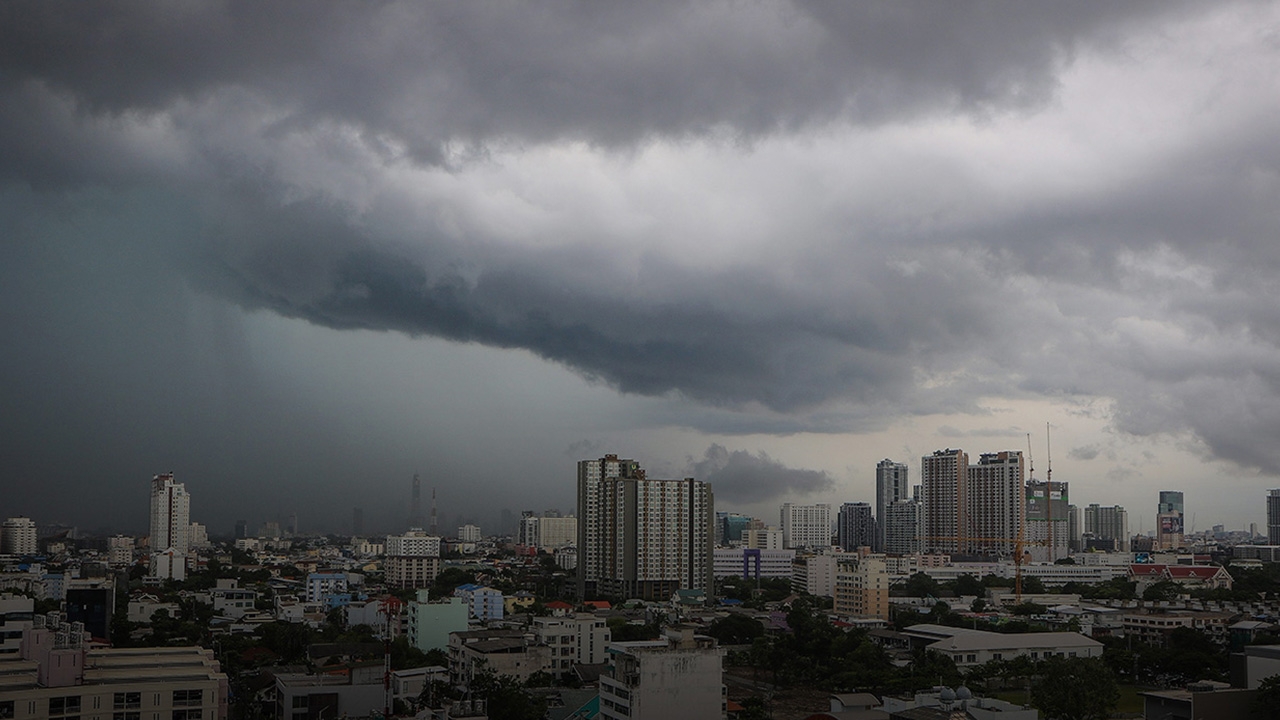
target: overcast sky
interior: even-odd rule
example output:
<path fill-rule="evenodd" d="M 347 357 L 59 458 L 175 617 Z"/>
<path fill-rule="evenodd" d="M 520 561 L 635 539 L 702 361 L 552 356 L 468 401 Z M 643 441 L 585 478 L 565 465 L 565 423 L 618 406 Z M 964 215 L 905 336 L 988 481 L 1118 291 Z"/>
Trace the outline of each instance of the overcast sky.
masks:
<path fill-rule="evenodd" d="M 413 472 L 438 491 L 442 526 L 473 519 L 493 531 L 500 510 L 573 508 L 575 461 L 612 452 L 637 459 L 654 476 L 694 475 L 713 482 L 718 507 L 776 519 L 779 502 L 873 501 L 874 463 L 886 457 L 909 464 L 914 483 L 921 455 L 949 446 L 980 453 L 1032 447 L 1039 476 L 1047 469 L 1046 424 L 1051 425 L 1054 479 L 1070 482 L 1074 503 L 1125 504 L 1134 530 L 1152 528 L 1159 489 L 1185 490 L 1188 526 L 1265 524 L 1262 499 L 1280 470 L 1280 4 L 1225 2 L 574 3 L 247 2 L 3 3 L 0 17 L 0 515 L 145 532 L 148 478 L 172 470 L 193 494 L 192 516 L 218 533 L 296 514 L 303 529 L 349 532 L 352 506 L 362 506 L 370 530 L 402 530 Z"/>

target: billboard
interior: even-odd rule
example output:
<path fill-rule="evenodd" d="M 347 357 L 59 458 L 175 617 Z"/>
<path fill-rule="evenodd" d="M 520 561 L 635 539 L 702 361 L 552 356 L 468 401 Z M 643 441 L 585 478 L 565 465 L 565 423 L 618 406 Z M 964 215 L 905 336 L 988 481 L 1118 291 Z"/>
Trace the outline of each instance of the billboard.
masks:
<path fill-rule="evenodd" d="M 1162 535 L 1181 535 L 1183 532 L 1183 519 L 1181 513 L 1165 513 L 1158 516 L 1159 526 L 1159 533 Z"/>

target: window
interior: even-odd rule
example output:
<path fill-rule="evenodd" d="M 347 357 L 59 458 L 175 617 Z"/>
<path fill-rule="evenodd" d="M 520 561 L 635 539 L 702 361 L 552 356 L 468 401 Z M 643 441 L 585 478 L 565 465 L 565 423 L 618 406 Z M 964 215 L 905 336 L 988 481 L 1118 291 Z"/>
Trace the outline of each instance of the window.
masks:
<path fill-rule="evenodd" d="M 15 717 L 15 705 L 14 701 L 9 700 L 7 701 L 0 701 L 0 719 L 9 719 Z"/>
<path fill-rule="evenodd" d="M 128 712 L 115 712 L 112 716 L 112 720 L 141 720 L 141 713 L 137 711 L 130 711 Z"/>
<path fill-rule="evenodd" d="M 117 710 L 132 709 L 137 709 L 141 707 L 141 692 L 116 692 L 114 696 L 113 708 Z"/>
<path fill-rule="evenodd" d="M 174 710 L 172 713 L 172 720 L 202 720 L 202 711 L 199 709 L 188 709 L 186 710 Z"/>
<path fill-rule="evenodd" d="M 81 708 L 81 698 L 78 696 L 66 696 L 64 697 L 54 697 L 49 699 L 49 713 L 51 717 L 69 715 L 75 715 L 79 713 Z"/>
<path fill-rule="evenodd" d="M 203 691 L 199 689 L 190 689 L 188 690 L 177 690 L 173 691 L 173 701 L 172 703 L 174 707 L 183 707 L 200 706 L 202 703 Z"/>

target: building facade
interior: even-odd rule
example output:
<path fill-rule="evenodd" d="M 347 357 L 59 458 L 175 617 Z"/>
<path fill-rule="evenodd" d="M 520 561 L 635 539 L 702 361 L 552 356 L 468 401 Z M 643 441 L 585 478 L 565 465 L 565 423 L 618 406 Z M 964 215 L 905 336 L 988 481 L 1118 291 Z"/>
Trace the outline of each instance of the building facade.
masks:
<path fill-rule="evenodd" d="M 715 577 L 737 577 L 749 579 L 774 578 L 789 578 L 792 574 L 792 565 L 795 558 L 795 551 L 779 549 L 765 550 L 738 547 L 736 548 L 715 548 L 713 564 Z"/>
<path fill-rule="evenodd" d="M 1156 526 L 1156 543 L 1160 548 L 1169 549 L 1181 547 L 1184 541 L 1184 493 L 1180 491 L 1160 491 L 1157 511 Z"/>
<path fill-rule="evenodd" d="M 921 466 L 924 535 L 922 541 L 926 552 L 958 553 L 962 551 L 967 534 L 968 510 L 966 490 L 968 459 L 965 453 L 958 449 L 947 449 L 922 457 Z"/>
<path fill-rule="evenodd" d="M 440 562 L 441 538 L 428 534 L 420 529 L 415 528 L 400 536 L 388 536 L 385 545 L 386 556 L 384 562 L 384 569 L 387 583 L 396 588 L 411 589 L 428 587 L 440 571 Z"/>
<path fill-rule="evenodd" d="M 6 519 L 0 527 L 0 553 L 18 555 L 35 555 L 38 551 L 37 527 L 33 520 L 24 516 L 19 516 Z"/>
<path fill-rule="evenodd" d="M 600 694 L 599 717 L 605 720 L 633 720 L 679 718 L 719 718 L 724 716 L 722 654 L 712 638 L 694 635 L 690 628 L 668 628 L 665 638 L 660 640 L 612 643 L 609 647 L 606 671 L 600 676 Z"/>
<path fill-rule="evenodd" d="M 1271 545 L 1280 545 L 1280 489 L 1273 489 L 1268 492 L 1266 503 L 1267 513 L 1267 520 L 1268 542 Z"/>
<path fill-rule="evenodd" d="M 837 515 L 837 545 L 846 552 L 856 551 L 860 547 L 873 547 L 880 542 L 877 538 L 876 522 L 874 518 L 871 505 L 865 502 L 843 503 Z"/>
<path fill-rule="evenodd" d="M 885 458 L 876 465 L 876 496 L 875 521 L 877 526 L 875 542 L 872 547 L 878 552 L 884 552 L 887 541 L 886 521 L 888 508 L 894 503 L 911 499 L 909 492 L 908 469 L 906 463 L 898 463 Z"/>
<path fill-rule="evenodd" d="M 923 552 L 923 509 L 921 503 L 909 499 L 890 504 L 885 510 L 884 521 L 884 553 L 906 555 Z"/>
<path fill-rule="evenodd" d="M 1025 493 L 1025 542 L 1034 562 L 1053 562 L 1060 558 L 1067 557 L 1070 552 L 1070 526 L 1069 489 L 1067 483 L 1031 479 L 1027 481 Z"/>
<path fill-rule="evenodd" d="M 802 505 L 790 503 L 783 503 L 780 513 L 783 547 L 787 549 L 827 547 L 832 546 L 832 519 L 831 506 L 827 504 Z"/>
<path fill-rule="evenodd" d="M 1095 503 L 1085 507 L 1083 512 L 1084 520 L 1084 533 L 1098 539 L 1114 541 L 1115 550 L 1121 552 L 1129 552 L 1131 544 L 1126 510 L 1121 506 L 1100 506 Z"/>
<path fill-rule="evenodd" d="M 173 473 L 154 475 L 151 486 L 150 527 L 151 576 L 156 577 L 181 580 L 185 578 L 185 562 L 190 549 L 189 537 L 190 527 L 190 498 L 183 484 L 175 482 Z"/>
<path fill-rule="evenodd" d="M 579 590 L 583 597 L 601 595 L 652 600 L 669 598 L 677 589 L 713 589 L 714 503 L 710 486 L 694 479 L 672 480 L 649 479 L 636 462 L 610 455 L 598 460 L 579 462 L 579 509 L 578 546 Z"/>
<path fill-rule="evenodd" d="M 834 611 L 838 614 L 859 618 L 872 618 L 889 619 L 889 577 L 884 559 L 874 555 L 867 555 L 857 559 L 854 563 L 841 563 L 836 575 L 834 602 Z"/>

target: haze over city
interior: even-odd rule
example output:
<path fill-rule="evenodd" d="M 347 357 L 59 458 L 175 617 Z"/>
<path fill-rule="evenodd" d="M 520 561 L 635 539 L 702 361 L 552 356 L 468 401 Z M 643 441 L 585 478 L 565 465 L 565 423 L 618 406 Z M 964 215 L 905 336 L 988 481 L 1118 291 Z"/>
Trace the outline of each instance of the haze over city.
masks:
<path fill-rule="evenodd" d="M 0 15 L 0 507 L 39 520 L 144 532 L 150 478 L 171 470 L 192 494 L 191 518 L 224 535 L 235 523 L 298 517 L 301 530 L 344 532 L 359 505 L 371 531 L 402 531 L 413 473 L 437 491 L 441 518 L 496 522 L 500 509 L 573 509 L 575 462 L 612 453 L 640 461 L 652 477 L 696 477 L 714 485 L 716 507 L 775 519 L 779 503 L 872 500 L 875 462 L 890 457 L 918 472 L 921 456 L 949 446 L 976 453 L 1032 448 L 1039 476 L 1047 466 L 1046 424 L 1051 425 L 1054 480 L 1070 482 L 1073 503 L 1127 506 L 1133 530 L 1152 529 L 1159 490 L 1185 491 L 1188 529 L 1263 523 L 1263 495 L 1280 484 L 1280 213 L 1280 47 L 1280 7 L 1271 3 L 1128 3 L 827 5 L 804 3 L 376 3 L 4 3 Z"/>

